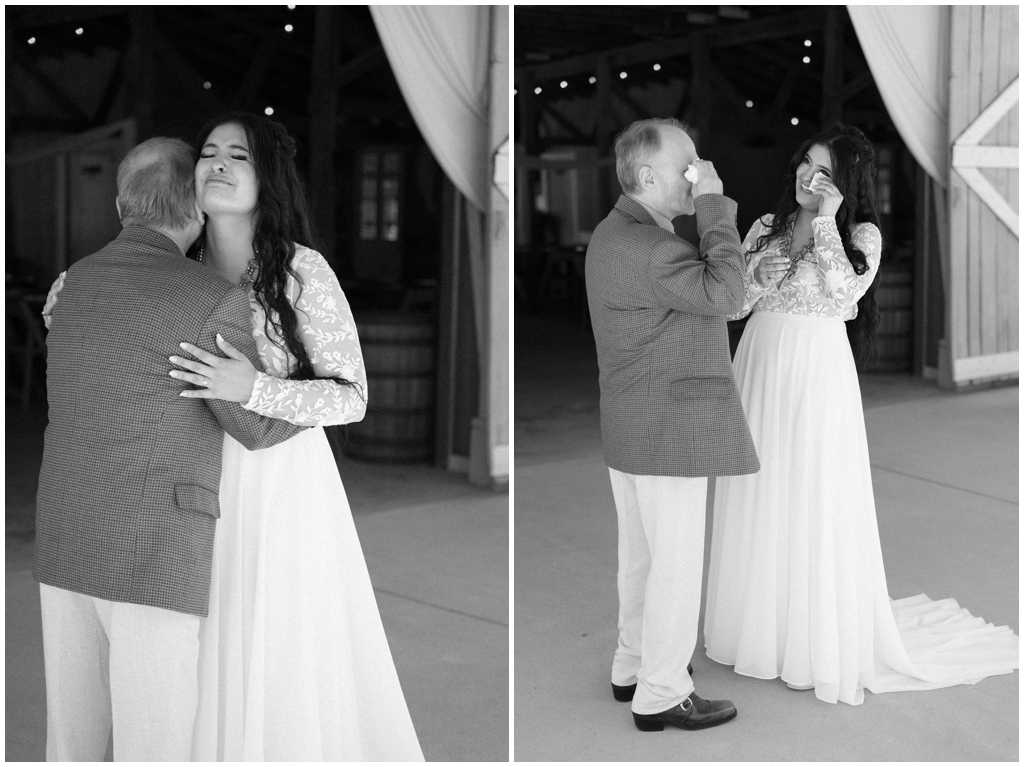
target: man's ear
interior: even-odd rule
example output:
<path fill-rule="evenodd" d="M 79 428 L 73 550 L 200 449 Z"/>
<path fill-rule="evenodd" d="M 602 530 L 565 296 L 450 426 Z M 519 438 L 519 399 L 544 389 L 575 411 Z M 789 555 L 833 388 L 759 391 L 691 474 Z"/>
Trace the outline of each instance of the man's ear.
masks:
<path fill-rule="evenodd" d="M 653 188 L 655 181 L 653 170 L 650 165 L 644 165 L 640 167 L 638 174 L 638 180 L 641 187 L 647 189 Z"/>
<path fill-rule="evenodd" d="M 195 214 L 195 218 L 201 225 L 205 225 L 205 213 L 201 209 L 197 199 L 194 203 Z"/>
<path fill-rule="evenodd" d="M 119 198 L 115 197 L 115 206 L 118 214 L 119 222 L 122 218 L 121 211 L 121 207 L 120 203 Z"/>

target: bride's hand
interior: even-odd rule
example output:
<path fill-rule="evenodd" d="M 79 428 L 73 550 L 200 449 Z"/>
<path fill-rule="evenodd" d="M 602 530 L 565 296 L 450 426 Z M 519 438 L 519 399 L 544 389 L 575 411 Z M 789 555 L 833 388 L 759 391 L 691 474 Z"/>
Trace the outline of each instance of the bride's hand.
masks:
<path fill-rule="evenodd" d="M 817 216 L 835 216 L 843 201 L 844 197 L 832 181 L 822 173 L 817 173 L 809 186 L 810 190 L 820 196 L 821 200 Z"/>
<path fill-rule="evenodd" d="M 237 350 L 218 334 L 217 345 L 228 357 L 220 357 L 187 343 L 180 343 L 181 348 L 199 361 L 173 356 L 168 359 L 176 366 L 192 372 L 172 369 L 168 375 L 202 388 L 184 391 L 179 394 L 183 397 L 226 400 L 245 404 L 249 401 L 257 375 L 256 370 L 246 356 Z"/>
<path fill-rule="evenodd" d="M 41 313 L 43 318 L 46 329 L 49 330 L 52 322 L 52 312 L 57 300 L 57 296 L 64 286 L 66 271 L 63 271 L 58 277 L 52 285 L 48 293 L 47 298 Z"/>
<path fill-rule="evenodd" d="M 776 284 L 784 277 L 790 266 L 790 262 L 788 258 L 778 255 L 768 255 L 761 258 L 755 268 L 755 276 L 759 284 L 763 287 L 768 287 Z"/>

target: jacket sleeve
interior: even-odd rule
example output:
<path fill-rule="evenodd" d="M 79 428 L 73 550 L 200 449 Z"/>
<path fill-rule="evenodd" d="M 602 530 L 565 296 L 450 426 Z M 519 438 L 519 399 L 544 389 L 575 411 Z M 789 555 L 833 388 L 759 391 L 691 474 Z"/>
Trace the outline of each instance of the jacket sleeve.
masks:
<path fill-rule="evenodd" d="M 259 414 L 303 425 L 338 425 L 361 421 L 367 408 L 367 379 L 355 323 L 350 307 L 336 276 L 323 256 L 315 251 L 306 250 L 296 259 L 295 268 L 300 281 L 290 280 L 290 300 L 296 311 L 300 335 L 318 380 L 292 380 L 259 373 L 246 408 Z M 340 378 L 352 383 L 342 384 L 330 378 Z"/>
<path fill-rule="evenodd" d="M 728 316 L 740 310 L 744 296 L 744 267 L 740 240 L 735 226 L 736 202 L 721 195 L 707 194 L 695 198 L 697 225 L 700 242 L 699 252 L 681 238 L 670 238 L 657 243 L 651 254 L 650 273 L 655 295 L 659 303 L 670 308 L 701 315 Z"/>
<path fill-rule="evenodd" d="M 215 336 L 218 332 L 233 346 L 246 355 L 259 372 L 263 369 L 252 332 L 251 313 L 247 297 L 241 290 L 231 289 L 207 319 L 194 343 L 198 347 L 206 349 L 217 349 Z M 223 429 L 249 450 L 267 448 L 284 441 L 301 432 L 303 428 L 278 419 L 263 416 L 245 409 L 238 403 L 206 398 L 206 403 Z"/>

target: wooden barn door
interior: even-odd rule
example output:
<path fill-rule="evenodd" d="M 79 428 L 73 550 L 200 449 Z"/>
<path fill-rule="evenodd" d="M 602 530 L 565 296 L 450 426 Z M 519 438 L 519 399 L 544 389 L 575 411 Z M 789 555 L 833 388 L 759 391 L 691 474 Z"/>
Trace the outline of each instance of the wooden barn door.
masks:
<path fill-rule="evenodd" d="M 974 383 L 1019 376 L 1018 302 L 1018 264 L 1019 258 L 1018 203 L 1019 144 L 1018 129 L 1018 5 L 955 6 L 951 9 L 950 138 L 953 146 L 949 201 L 950 221 L 950 242 L 946 337 L 940 361 L 940 382 L 952 388 Z"/>

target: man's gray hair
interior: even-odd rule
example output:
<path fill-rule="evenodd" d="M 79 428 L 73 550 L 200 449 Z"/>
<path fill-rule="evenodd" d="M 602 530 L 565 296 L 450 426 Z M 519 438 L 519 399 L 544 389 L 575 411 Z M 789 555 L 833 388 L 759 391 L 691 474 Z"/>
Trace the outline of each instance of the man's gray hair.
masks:
<path fill-rule="evenodd" d="M 156 137 L 143 142 L 130 150 L 119 166 L 117 177 L 118 196 L 122 224 L 182 230 L 195 216 L 195 191 L 194 186 L 195 156 L 193 149 L 181 139 Z"/>
<path fill-rule="evenodd" d="M 664 126 L 672 126 L 687 132 L 687 125 L 674 118 L 650 118 L 634 122 L 619 133 L 615 140 L 616 169 L 618 180 L 624 193 L 636 194 L 639 190 L 638 172 L 641 166 L 647 163 L 650 157 L 660 149 L 660 136 L 659 127 Z"/>

